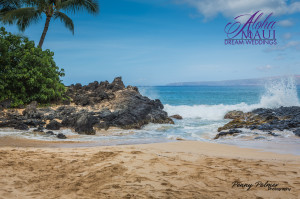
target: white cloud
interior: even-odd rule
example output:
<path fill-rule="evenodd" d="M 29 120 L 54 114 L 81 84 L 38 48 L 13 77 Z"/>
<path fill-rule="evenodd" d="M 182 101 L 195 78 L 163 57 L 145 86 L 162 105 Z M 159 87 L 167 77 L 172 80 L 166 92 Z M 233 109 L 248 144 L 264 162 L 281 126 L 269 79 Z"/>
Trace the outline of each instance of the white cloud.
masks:
<path fill-rule="evenodd" d="M 273 67 L 270 65 L 264 65 L 266 66 L 261 66 L 257 67 L 257 70 L 262 71 L 268 71 L 272 69 Z"/>
<path fill-rule="evenodd" d="M 242 14 L 250 14 L 260 10 L 266 13 L 272 12 L 276 15 L 290 14 L 300 12 L 300 2 L 295 2 L 289 3 L 285 0 L 227 0 L 175 0 L 178 4 L 182 3 L 187 4 L 194 7 L 204 16 L 206 20 L 211 19 L 215 17 L 219 14 L 221 14 L 226 17 L 235 17 Z"/>
<path fill-rule="evenodd" d="M 278 22 L 279 25 L 285 27 L 289 27 L 293 25 L 294 23 L 290 20 L 282 20 Z"/>

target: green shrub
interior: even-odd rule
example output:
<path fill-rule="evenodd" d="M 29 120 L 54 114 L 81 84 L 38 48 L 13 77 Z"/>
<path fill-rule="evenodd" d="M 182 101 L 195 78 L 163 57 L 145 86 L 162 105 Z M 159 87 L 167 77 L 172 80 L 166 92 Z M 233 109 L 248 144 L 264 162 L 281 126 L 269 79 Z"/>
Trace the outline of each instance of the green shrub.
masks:
<path fill-rule="evenodd" d="M 6 32 L 3 26 L 0 30 L 0 102 L 6 100 L 12 100 L 12 107 L 14 107 L 36 101 L 40 103 L 47 103 L 62 99 L 65 91 L 65 87 L 61 82 L 60 77 L 64 76 L 64 72 L 63 69 L 59 70 L 54 61 L 53 58 L 54 53 L 49 50 L 44 51 L 40 48 L 36 47 L 33 41 L 29 41 L 28 38 Z"/>

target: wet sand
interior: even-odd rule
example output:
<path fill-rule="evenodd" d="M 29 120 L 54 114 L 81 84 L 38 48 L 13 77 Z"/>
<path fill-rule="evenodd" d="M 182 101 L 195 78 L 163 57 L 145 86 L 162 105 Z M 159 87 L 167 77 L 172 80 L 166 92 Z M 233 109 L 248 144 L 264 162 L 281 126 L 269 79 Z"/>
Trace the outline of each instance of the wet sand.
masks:
<path fill-rule="evenodd" d="M 53 143 L 27 140 L 21 140 L 9 138 L 0 138 L 0 199 L 15 198 L 121 198 L 297 198 L 300 194 L 300 156 L 273 153 L 227 145 L 192 141 L 150 144 L 94 147 L 72 147 L 73 143 L 69 143 L 71 147 L 60 147 L 60 142 Z M 252 183 L 251 189 L 247 190 Z"/>

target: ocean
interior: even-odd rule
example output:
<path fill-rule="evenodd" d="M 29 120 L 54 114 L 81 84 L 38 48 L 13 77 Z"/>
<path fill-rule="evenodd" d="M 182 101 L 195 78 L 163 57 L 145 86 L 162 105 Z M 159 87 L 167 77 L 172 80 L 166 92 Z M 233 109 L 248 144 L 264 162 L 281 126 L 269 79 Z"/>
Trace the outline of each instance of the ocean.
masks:
<path fill-rule="evenodd" d="M 243 147 L 257 148 L 269 151 L 273 151 L 281 153 L 290 153 L 300 155 L 300 138 L 295 136 L 291 131 L 287 131 L 279 132 L 281 136 L 277 137 L 269 136 L 266 132 L 258 131 L 254 133 L 246 129 L 240 135 L 223 137 L 217 140 L 213 139 L 217 133 L 217 129 L 230 121 L 223 119 L 224 115 L 229 111 L 233 110 L 250 111 L 256 108 L 274 108 L 282 106 L 299 106 L 300 88 L 295 85 L 295 81 L 291 78 L 284 79 L 268 82 L 263 86 L 151 86 L 147 86 L 139 87 L 140 93 L 152 99 L 160 99 L 164 106 L 164 110 L 170 115 L 178 114 L 182 116 L 183 120 L 175 120 L 175 125 L 167 124 L 150 124 L 139 130 L 122 130 L 112 129 L 107 132 L 98 134 L 94 136 L 82 135 L 78 135 L 70 130 L 60 130 L 69 137 L 68 141 L 92 141 L 94 145 L 110 145 L 151 143 L 160 142 L 169 142 L 181 140 L 196 140 L 208 142 L 213 142 L 236 145 Z M 1 130 L 0 136 L 11 135 L 24 137 L 29 139 L 48 140 L 56 140 L 56 138 L 21 131 Z"/>

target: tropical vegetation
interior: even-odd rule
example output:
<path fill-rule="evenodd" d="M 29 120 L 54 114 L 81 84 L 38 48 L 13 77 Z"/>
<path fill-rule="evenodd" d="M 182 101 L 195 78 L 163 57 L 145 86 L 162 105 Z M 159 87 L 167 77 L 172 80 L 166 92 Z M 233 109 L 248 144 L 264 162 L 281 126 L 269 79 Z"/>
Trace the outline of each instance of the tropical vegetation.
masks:
<path fill-rule="evenodd" d="M 0 98 L 0 102 L 7 101 L 11 103 L 10 107 L 15 107 L 35 101 L 44 104 L 63 100 L 65 91 L 65 87 L 61 82 L 60 77 L 64 76 L 64 71 L 59 69 L 53 59 L 54 53 L 49 50 L 44 51 L 40 48 L 35 46 L 35 43 L 27 38 L 7 32 L 4 28 L 0 28 Z"/>
<path fill-rule="evenodd" d="M 60 20 L 74 35 L 74 24 L 71 18 L 66 14 L 72 14 L 76 13 L 81 10 L 86 11 L 91 14 L 95 14 L 99 13 L 99 5 L 97 0 L 8 0 L 0 0 L 0 21 L 5 24 L 16 24 L 20 31 L 24 31 L 30 25 L 39 21 L 45 17 L 45 23 L 43 31 L 38 46 L 42 48 L 51 20 Z"/>

